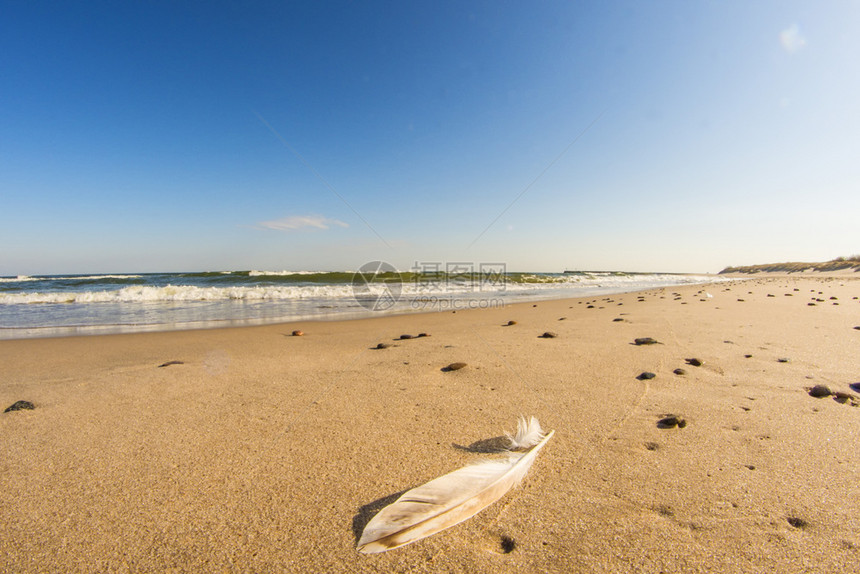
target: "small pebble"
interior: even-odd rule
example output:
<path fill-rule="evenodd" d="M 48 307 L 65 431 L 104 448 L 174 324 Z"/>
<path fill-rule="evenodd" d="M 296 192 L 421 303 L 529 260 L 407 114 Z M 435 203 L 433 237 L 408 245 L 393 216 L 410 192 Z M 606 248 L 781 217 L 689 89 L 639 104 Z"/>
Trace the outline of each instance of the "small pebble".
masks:
<path fill-rule="evenodd" d="M 633 343 L 638 346 L 645 345 L 659 344 L 660 342 L 650 337 L 646 337 L 642 338 L 636 338 Z"/>
<path fill-rule="evenodd" d="M 509 320 L 506 324 L 506 326 L 512 326 L 517 324 L 517 321 L 513 320 Z"/>
<path fill-rule="evenodd" d="M 658 427 L 663 428 L 685 428 L 687 424 L 686 420 L 681 417 L 674 415 L 668 415 L 662 419 L 658 421 Z"/>
<path fill-rule="evenodd" d="M 303 336 L 304 334 L 304 332 L 300 330 L 295 330 L 293 331 L 292 332 L 292 336 Z"/>
<path fill-rule="evenodd" d="M 548 331 L 539 336 L 539 338 L 554 338 L 558 337 L 558 334 L 554 332 Z"/>
<path fill-rule="evenodd" d="M 783 357 L 784 358 L 779 358 L 776 360 L 780 363 L 789 363 L 791 359 L 787 358 Z"/>
<path fill-rule="evenodd" d="M 686 371 L 684 369 L 680 368 L 676 368 L 673 372 L 674 374 L 684 376 L 682 375 L 686 375 Z"/>
<path fill-rule="evenodd" d="M 614 317 L 613 322 L 622 322 L 625 320 L 622 318 L 615 318 Z"/>
<path fill-rule="evenodd" d="M 408 334 L 403 334 L 398 338 L 401 340 L 405 340 L 412 339 L 413 337 L 412 335 Z"/>
<path fill-rule="evenodd" d="M 24 400 L 19 400 L 4 410 L 4 413 L 21 410 L 31 410 L 35 409 L 35 405 L 32 402 Z"/>
<path fill-rule="evenodd" d="M 161 368 L 173 365 L 180 365 L 185 363 L 182 361 L 176 360 L 172 360 L 159 365 L 158 367 Z"/>
<path fill-rule="evenodd" d="M 380 343 L 374 348 L 379 349 L 385 349 L 391 347 L 391 344 L 382 342 L 384 343 Z"/>
<path fill-rule="evenodd" d="M 751 358 L 754 356 L 750 354 L 745 354 L 744 357 L 747 358 Z"/>
<path fill-rule="evenodd" d="M 821 398 L 829 396 L 832 394 L 831 390 L 825 385 L 815 385 L 808 391 L 810 396 L 817 398 Z"/>
<path fill-rule="evenodd" d="M 690 365 L 698 367 L 701 367 L 704 363 L 704 362 L 697 358 L 689 358 L 691 359 L 686 359 L 686 362 Z"/>
<path fill-rule="evenodd" d="M 647 372 L 643 372 L 635 378 L 639 380 L 648 380 L 653 379 L 657 376 L 654 373 L 645 371 Z"/>
<path fill-rule="evenodd" d="M 467 364 L 463 362 L 456 362 L 448 365 L 445 369 L 447 371 L 456 371 L 464 368 L 468 365 Z"/>
<path fill-rule="evenodd" d="M 430 335 L 427 333 L 420 333 L 416 336 L 419 338 L 429 337 Z"/>

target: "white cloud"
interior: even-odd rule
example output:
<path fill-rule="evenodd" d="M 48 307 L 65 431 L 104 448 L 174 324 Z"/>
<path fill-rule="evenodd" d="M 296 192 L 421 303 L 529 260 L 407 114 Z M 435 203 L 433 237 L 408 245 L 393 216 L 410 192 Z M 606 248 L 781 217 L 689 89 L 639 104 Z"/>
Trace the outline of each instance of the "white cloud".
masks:
<path fill-rule="evenodd" d="M 780 32 L 780 41 L 783 48 L 789 53 L 793 53 L 797 52 L 805 47 L 807 42 L 804 36 L 800 32 L 799 28 L 796 24 Z"/>
<path fill-rule="evenodd" d="M 338 220 L 316 215 L 305 215 L 303 216 L 291 216 L 285 217 L 275 220 L 259 222 L 257 226 L 261 228 L 283 231 L 296 230 L 309 227 L 319 229 L 327 229 L 331 226 L 349 227 L 348 224 Z"/>

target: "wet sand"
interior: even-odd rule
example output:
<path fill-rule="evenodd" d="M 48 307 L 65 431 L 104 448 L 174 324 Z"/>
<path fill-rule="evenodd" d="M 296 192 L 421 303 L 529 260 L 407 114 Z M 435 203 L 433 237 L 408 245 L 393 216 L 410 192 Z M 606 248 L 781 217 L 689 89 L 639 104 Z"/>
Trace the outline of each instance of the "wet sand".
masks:
<path fill-rule="evenodd" d="M 519 304 L 504 308 L 232 329 L 12 341 L 0 341 L 0 409 L 26 399 L 37 408 L 0 414 L 0 571 L 9 572 L 315 572 L 855 572 L 860 561 L 860 448 L 860 407 L 854 405 L 860 389 L 860 276 L 770 276 L 728 284 L 671 288 L 597 298 Z M 479 459 L 493 457 L 469 446 L 515 429 L 518 415 L 537 415 L 545 429 L 556 431 L 520 487 L 467 522 L 409 546 L 378 555 L 361 555 L 354 547 L 365 523 L 397 494 Z M 818 383 L 846 395 L 813 398 L 807 390 Z M 686 421 L 683 428 L 658 423 L 670 413 Z M 454 371 L 442 370 L 455 361 L 468 366 Z M 633 344 L 646 336 L 659 344 Z M 400 340 L 402 334 L 430 336 Z"/>

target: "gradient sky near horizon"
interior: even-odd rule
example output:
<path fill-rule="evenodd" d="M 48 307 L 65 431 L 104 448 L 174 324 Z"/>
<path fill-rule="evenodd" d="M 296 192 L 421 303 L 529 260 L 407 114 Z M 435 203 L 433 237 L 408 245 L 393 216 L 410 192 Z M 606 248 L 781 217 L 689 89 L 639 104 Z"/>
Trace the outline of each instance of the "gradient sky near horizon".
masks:
<path fill-rule="evenodd" d="M 860 1 L 587 2 L 1 2 L 0 10 L 0 275 L 215 270 L 351 270 L 378 258 L 405 270 L 417 262 L 505 262 L 509 270 L 560 271 L 564 269 L 715 272 L 726 266 L 781 261 L 817 261 L 860 253 Z"/>

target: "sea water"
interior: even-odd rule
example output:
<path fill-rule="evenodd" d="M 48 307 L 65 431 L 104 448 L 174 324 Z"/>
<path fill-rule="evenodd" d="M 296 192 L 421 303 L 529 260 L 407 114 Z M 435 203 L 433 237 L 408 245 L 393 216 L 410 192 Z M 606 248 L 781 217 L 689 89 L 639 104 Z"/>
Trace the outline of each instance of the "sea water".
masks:
<path fill-rule="evenodd" d="M 537 273 L 479 272 L 400 272 L 359 273 L 348 271 L 250 271 L 28 276 L 0 277 L 0 339 L 182 329 L 261 324 L 301 320 L 366 317 L 386 313 L 401 313 L 494 307 L 516 302 L 571 297 L 587 297 L 722 280 L 713 276 L 680 274 L 610 272 Z"/>

